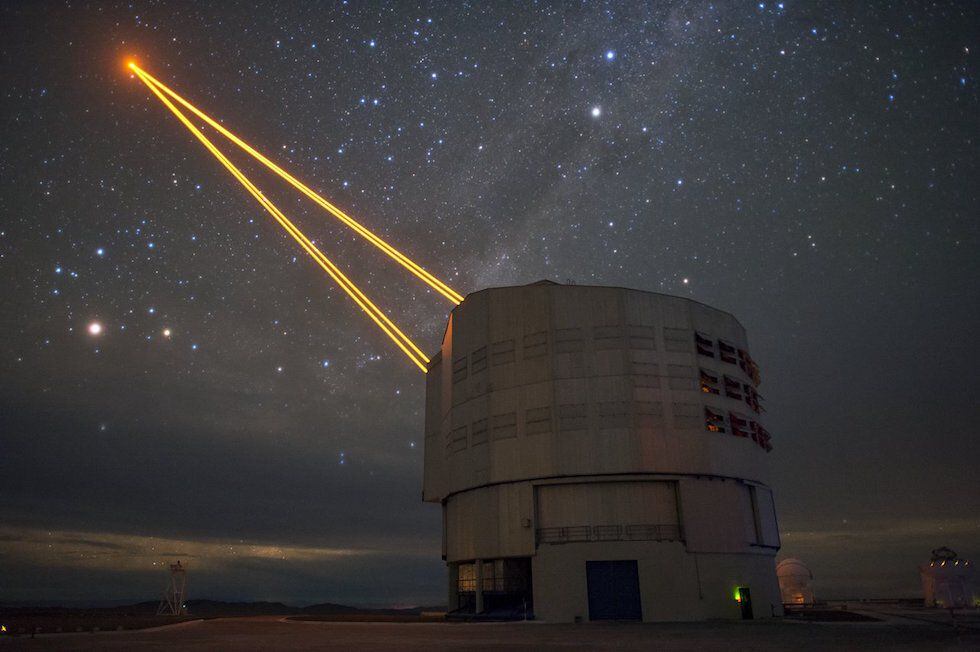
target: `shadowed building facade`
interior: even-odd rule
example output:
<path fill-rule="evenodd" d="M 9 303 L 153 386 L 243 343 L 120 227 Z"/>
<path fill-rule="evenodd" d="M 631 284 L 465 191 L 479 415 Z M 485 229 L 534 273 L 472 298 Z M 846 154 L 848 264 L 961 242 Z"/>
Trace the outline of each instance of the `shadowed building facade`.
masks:
<path fill-rule="evenodd" d="M 687 299 L 621 288 L 578 286 L 542 282 L 526 286 L 488 289 L 471 294 L 451 314 L 440 352 L 432 358 L 427 376 L 424 500 L 441 503 L 443 514 L 443 556 L 449 568 L 448 596 L 450 612 L 520 618 L 526 613 L 547 621 L 630 619 L 650 621 L 779 616 L 782 604 L 773 561 L 780 544 L 768 472 L 770 437 L 760 421 L 759 372 L 749 353 L 745 331 L 732 315 Z"/>

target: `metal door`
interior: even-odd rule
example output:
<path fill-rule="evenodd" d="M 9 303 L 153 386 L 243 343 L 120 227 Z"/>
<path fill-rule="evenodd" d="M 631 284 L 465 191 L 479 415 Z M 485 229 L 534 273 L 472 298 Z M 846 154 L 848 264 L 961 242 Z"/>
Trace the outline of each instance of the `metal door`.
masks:
<path fill-rule="evenodd" d="M 753 614 L 751 600 L 751 595 L 749 587 L 738 587 L 737 591 L 738 593 L 738 601 L 740 605 L 742 619 L 753 619 Z"/>
<path fill-rule="evenodd" d="M 642 620 L 642 613 L 637 560 L 618 560 L 616 561 L 586 561 L 589 620 Z"/>

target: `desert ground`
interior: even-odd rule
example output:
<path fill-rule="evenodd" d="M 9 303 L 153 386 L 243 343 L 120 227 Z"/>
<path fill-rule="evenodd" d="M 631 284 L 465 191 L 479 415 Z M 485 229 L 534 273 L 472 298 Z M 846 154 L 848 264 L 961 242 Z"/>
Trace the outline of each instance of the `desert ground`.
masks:
<path fill-rule="evenodd" d="M 906 617 L 899 613 L 878 613 L 880 620 L 867 622 L 825 622 L 773 621 L 635 624 L 620 623 L 594 624 L 497 623 L 351 622 L 297 620 L 282 616 L 266 616 L 196 620 L 150 629 L 140 630 L 10 637 L 0 638 L 0 650 L 136 650 L 177 649 L 191 651 L 230 650 L 425 650 L 635 650 L 729 650 L 738 649 L 771 650 L 801 649 L 898 650 L 980 650 L 980 618 L 971 615 L 952 622 Z"/>

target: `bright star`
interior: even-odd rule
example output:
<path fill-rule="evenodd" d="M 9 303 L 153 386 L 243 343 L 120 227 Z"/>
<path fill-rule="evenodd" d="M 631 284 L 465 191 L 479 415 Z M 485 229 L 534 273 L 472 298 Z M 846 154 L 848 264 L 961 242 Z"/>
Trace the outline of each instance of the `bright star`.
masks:
<path fill-rule="evenodd" d="M 96 254 L 101 257 L 102 256 L 105 254 L 104 249 L 100 247 L 96 249 Z"/>
<path fill-rule="evenodd" d="M 91 322 L 88 327 L 88 331 L 90 335 L 97 336 L 101 334 L 103 330 L 103 326 L 99 322 Z"/>
<path fill-rule="evenodd" d="M 602 112 L 601 107 L 598 106 L 594 106 L 591 110 L 591 114 L 593 118 L 596 118 L 600 117 Z"/>
<path fill-rule="evenodd" d="M 616 58 L 616 52 L 612 50 L 608 50 L 605 54 L 605 58 L 610 61 Z"/>

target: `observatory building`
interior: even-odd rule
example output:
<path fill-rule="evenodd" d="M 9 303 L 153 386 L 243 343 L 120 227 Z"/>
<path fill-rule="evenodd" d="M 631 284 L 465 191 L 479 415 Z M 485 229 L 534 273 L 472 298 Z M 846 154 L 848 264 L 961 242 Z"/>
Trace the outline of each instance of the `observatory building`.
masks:
<path fill-rule="evenodd" d="M 968 560 L 958 558 L 957 553 L 945 546 L 932 551 L 931 561 L 927 564 L 919 567 L 922 582 L 925 606 L 952 609 L 957 608 L 980 607 L 980 585 L 976 584 L 976 567 Z"/>
<path fill-rule="evenodd" d="M 443 556 L 449 568 L 448 597 L 450 613 L 520 618 L 526 615 L 553 622 L 617 619 L 643 621 L 760 618 L 781 614 L 781 597 L 773 560 L 780 544 L 768 472 L 770 436 L 760 422 L 759 371 L 749 354 L 745 331 L 733 315 L 684 298 L 613 287 L 594 287 L 541 282 L 525 286 L 487 289 L 472 294 L 452 311 L 440 351 L 432 358 L 427 379 L 423 500 L 442 504 Z"/>

